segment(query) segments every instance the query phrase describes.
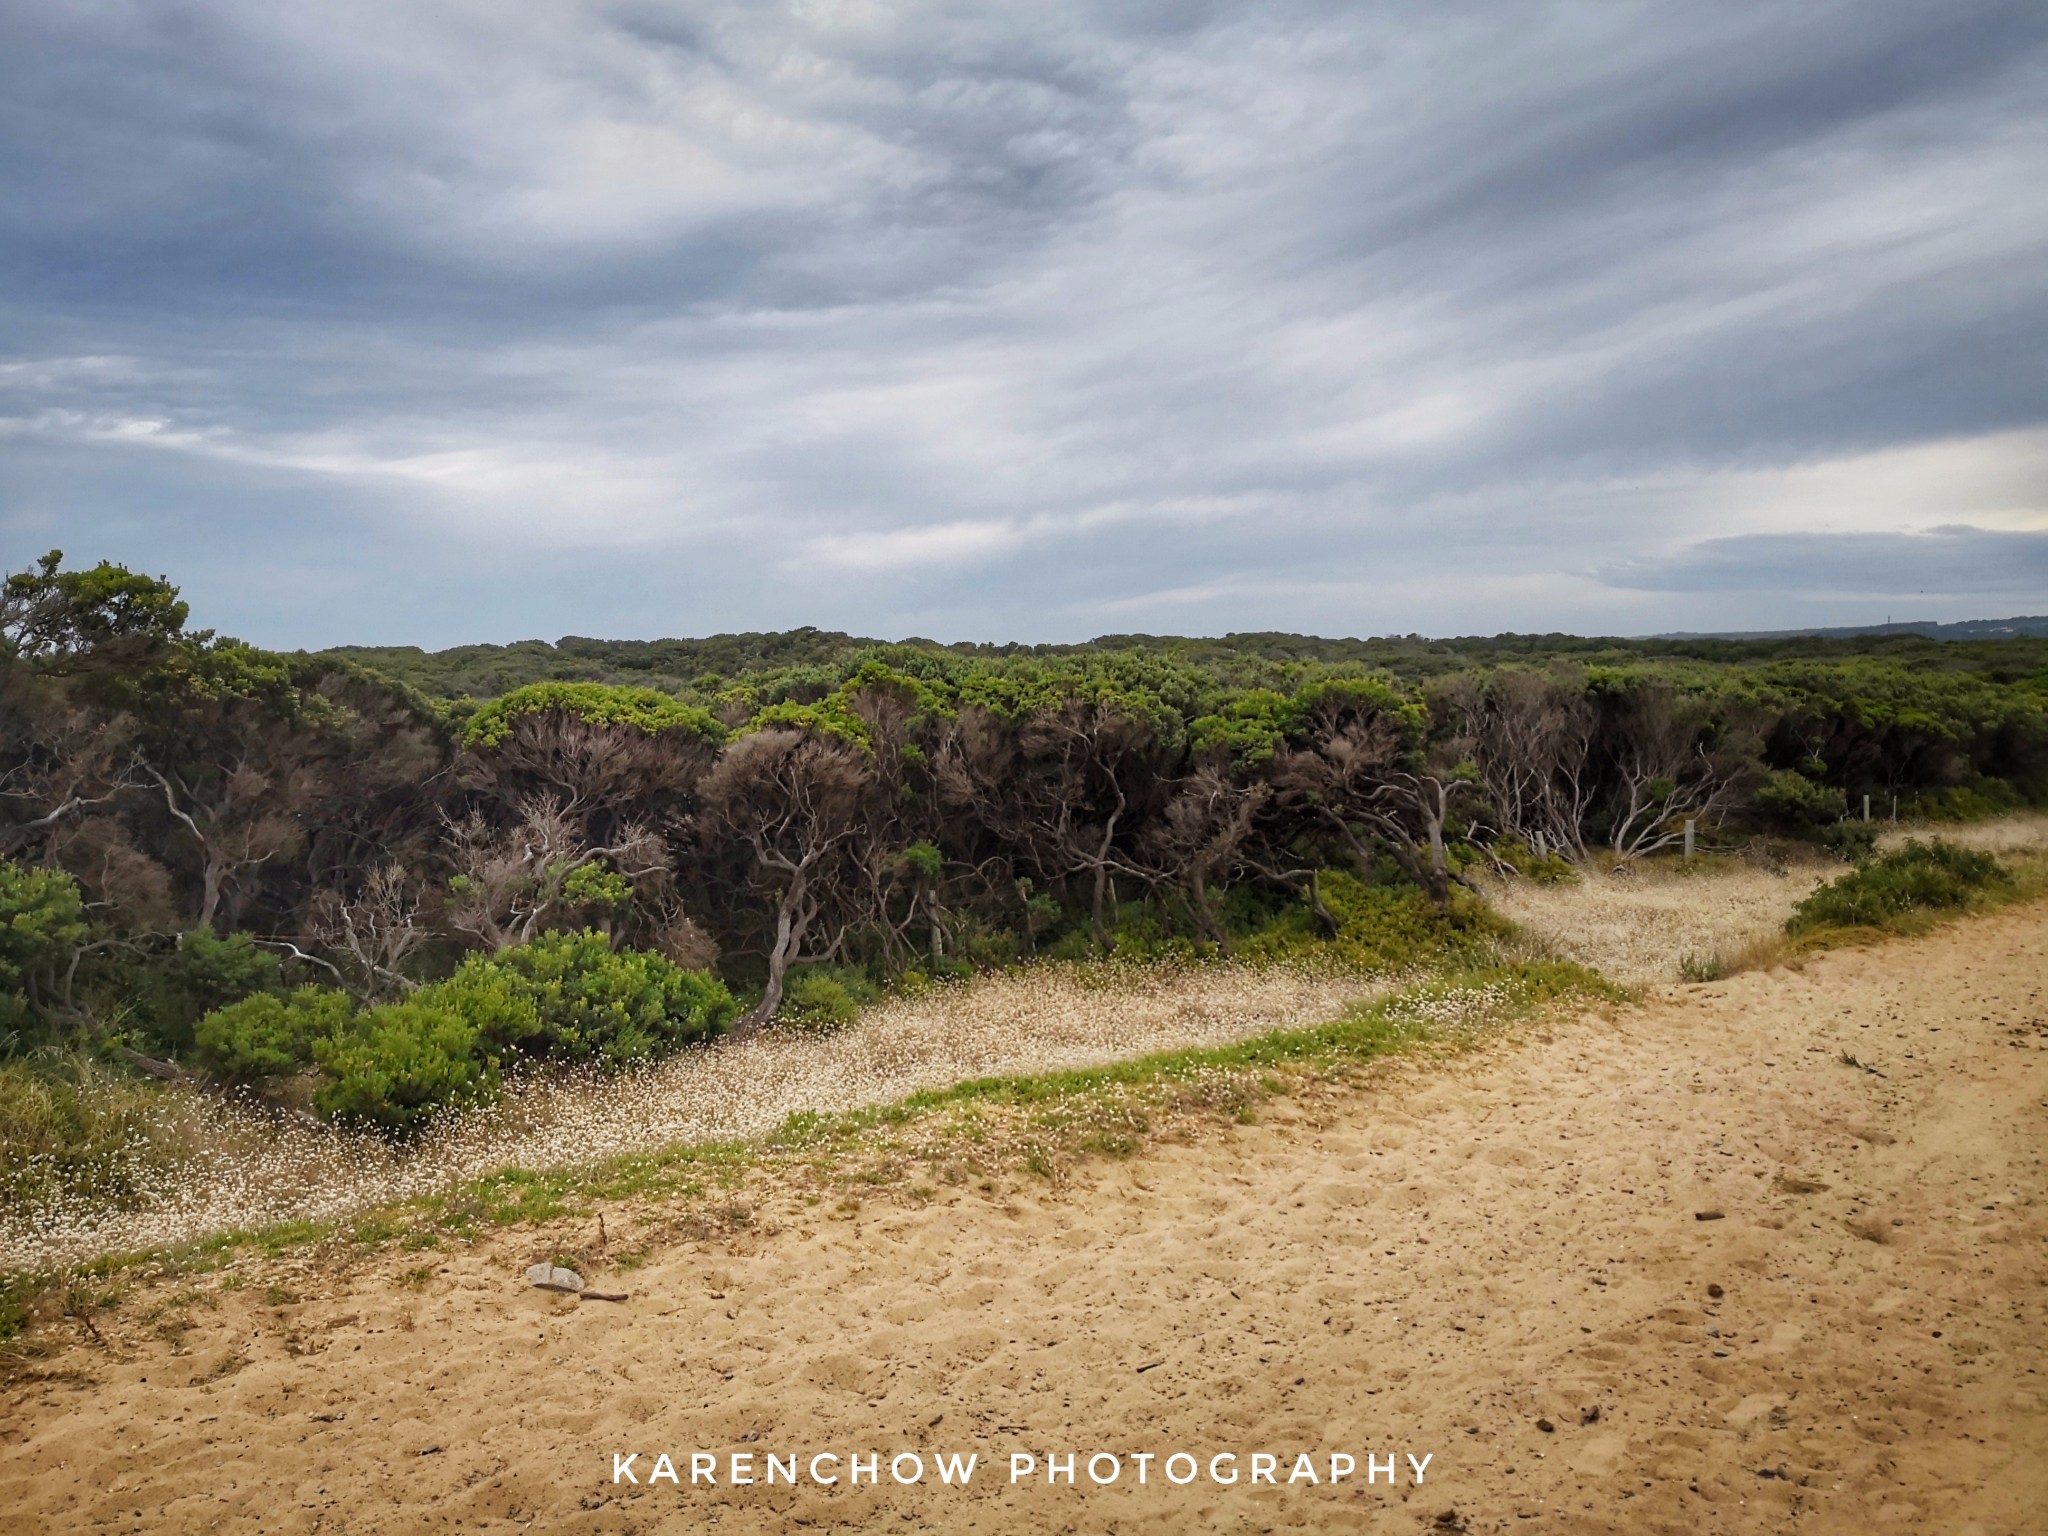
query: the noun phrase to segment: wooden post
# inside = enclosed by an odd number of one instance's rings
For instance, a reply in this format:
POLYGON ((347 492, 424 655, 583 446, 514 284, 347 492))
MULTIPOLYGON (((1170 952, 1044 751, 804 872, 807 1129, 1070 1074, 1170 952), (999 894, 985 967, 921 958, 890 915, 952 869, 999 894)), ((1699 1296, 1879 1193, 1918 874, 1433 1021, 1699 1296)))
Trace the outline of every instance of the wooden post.
POLYGON ((1696 822, 1692 819, 1686 819, 1683 826, 1684 842, 1684 857, 1689 860, 1695 856, 1695 832, 1696 822))
POLYGON ((1871 818, 1870 811, 1870 795, 1866 792, 1863 796, 1862 807, 1862 818, 1865 823, 1869 822, 1871 818))

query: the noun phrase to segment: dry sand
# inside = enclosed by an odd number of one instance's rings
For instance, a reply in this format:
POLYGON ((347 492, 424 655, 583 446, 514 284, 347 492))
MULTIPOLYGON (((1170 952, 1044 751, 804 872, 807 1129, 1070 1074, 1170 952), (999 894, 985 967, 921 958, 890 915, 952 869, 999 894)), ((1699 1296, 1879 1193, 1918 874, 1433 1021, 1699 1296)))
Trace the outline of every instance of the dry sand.
POLYGON ((945 1194, 923 1208, 875 1206, 839 1219, 792 1204, 740 1239, 674 1246, 601 1285, 632 1289, 628 1304, 576 1303, 524 1288, 518 1271, 556 1236, 507 1231, 405 1283, 416 1254, 340 1271, 283 1260, 198 1309, 177 1353, 147 1332, 147 1295, 0 1390, 0 1503, 15 1531, 407 1532, 440 1528, 566 1531, 1365 1531, 2013 1533, 2048 1529, 2043 1313, 2048 1227, 2048 907, 2037 904, 1767 975, 1656 993, 1643 1006, 1559 1019, 1451 1063, 1391 1065, 1368 1085, 1295 1099, 1260 1123, 1082 1168, 1072 1184, 945 1194), (1006 1485, 1008 1452, 1165 1452, 1298 1452, 1431 1454, 1425 1486, 1258 1487, 1131 1487, 1006 1485), (612 1485, 613 1452, 720 1452, 959 1450, 984 1457, 970 1488, 676 1488, 612 1485))

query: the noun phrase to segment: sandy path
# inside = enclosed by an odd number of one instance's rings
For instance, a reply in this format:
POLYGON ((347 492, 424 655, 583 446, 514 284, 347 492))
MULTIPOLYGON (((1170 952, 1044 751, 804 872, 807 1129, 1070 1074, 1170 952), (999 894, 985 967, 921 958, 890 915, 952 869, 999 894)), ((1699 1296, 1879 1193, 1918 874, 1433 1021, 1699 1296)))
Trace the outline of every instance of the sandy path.
POLYGON ((1454 1065, 1390 1070, 1374 1087, 1297 1100, 1262 1123, 1094 1168, 1064 1191, 962 1195, 835 1220, 793 1210, 742 1246, 673 1248, 627 1279, 635 1299, 621 1307, 555 1301, 516 1282, 536 1236, 512 1233, 449 1261, 416 1292, 397 1281, 410 1255, 348 1278, 279 1276, 312 1298, 270 1306, 261 1274, 202 1311, 178 1356, 125 1320, 107 1348, 73 1346, 0 1398, 0 1500, 13 1529, 189 1531, 664 1530, 1818 1532, 2012 1533, 2048 1529, 2044 1239, 2048 1239, 2048 908, 2038 905, 1777 974, 1664 993, 1645 1007, 1564 1021, 1454 1065), (979 1451, 971 1487, 800 1489, 613 1486, 611 1453, 702 1450, 791 1451, 979 1451), (1164 1453, 1237 1451, 1356 1453, 1361 1474, 1341 1485, 1250 1486, 1131 1486, 1006 1485, 1010 1451, 1164 1453), (1424 1487, 1363 1484, 1366 1454, 1431 1454, 1424 1487))

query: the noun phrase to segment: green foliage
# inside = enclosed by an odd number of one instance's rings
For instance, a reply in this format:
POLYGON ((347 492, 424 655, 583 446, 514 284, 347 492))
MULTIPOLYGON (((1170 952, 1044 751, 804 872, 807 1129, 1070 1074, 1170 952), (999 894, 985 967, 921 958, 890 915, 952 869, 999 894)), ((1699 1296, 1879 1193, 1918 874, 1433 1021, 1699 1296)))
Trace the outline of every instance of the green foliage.
POLYGON ((1489 852, 1518 874, 1539 884, 1570 884, 1580 879, 1576 867, 1555 853, 1547 853, 1539 857, 1529 844, 1518 838, 1503 837, 1492 844, 1489 852))
POLYGON ((177 639, 190 613, 174 586, 104 561, 86 571, 62 571, 62 552, 54 549, 39 560, 34 571, 9 574, 0 590, 0 658, 39 662, 89 653, 120 645, 144 651, 177 639))
POLYGON ((881 991, 864 971, 846 967, 809 966, 792 970, 787 981, 784 1001, 779 1017, 792 1025, 819 1031, 838 1029, 855 1021, 862 1006, 877 1000, 881 991))
POLYGON ((1755 794, 1755 805, 1761 813, 1799 835, 1810 835, 1845 818, 1848 813, 1848 798, 1840 788, 1818 784, 1796 770, 1783 770, 1772 773, 1755 794))
POLYGON ((1688 954, 1681 957, 1679 969, 1682 979, 1691 983, 1708 983, 1722 979, 1725 973, 1725 965, 1718 955, 1704 955, 1688 954))
POLYGON ((69 961, 88 933, 81 893, 74 879, 60 871, 25 869, 12 862, 0 861, 0 1029, 14 1027, 27 1018, 28 1006, 25 996, 8 999, 7 994, 23 994, 40 983, 47 983, 69 961))
POLYGON ((600 913, 613 913, 625 910, 631 903, 633 889, 624 876, 593 862, 574 870, 562 884, 563 898, 569 905, 600 913))
POLYGON ((531 990, 521 978, 482 955, 471 955, 445 980, 420 989, 411 1001, 452 1011, 477 1031, 480 1049, 501 1059, 539 1051, 543 1029, 531 990))
POLYGON ((1821 887, 1799 904, 1785 930, 1796 938, 1824 928, 1887 928, 1914 913, 1963 910, 1998 888, 2012 885, 2013 877, 1993 856, 1947 843, 1912 841, 1821 887))
MULTIPOLYGON (((1336 932, 1330 935, 1305 901, 1291 901, 1235 944, 1238 956, 1253 960, 1324 959, 1362 972, 1377 973, 1473 963, 1509 931, 1506 924, 1479 901, 1457 891, 1449 907, 1439 910, 1421 890, 1409 885, 1367 886, 1346 870, 1324 870, 1317 879, 1323 903, 1337 923, 1336 932)), ((1243 896, 1226 905, 1226 914, 1241 922, 1243 896)))
POLYGON ((175 948, 149 971, 139 999, 138 1014, 152 1040, 176 1054, 192 1046, 194 1027, 203 1016, 259 993, 283 991, 283 979, 279 959, 240 932, 224 939, 201 928, 181 935, 175 948))
POLYGON ((231 1082, 252 1082, 297 1071, 313 1063, 316 1043, 341 1035, 354 1019, 354 1005, 345 993, 329 988, 304 986, 287 995, 260 992, 205 1015, 194 1028, 194 1050, 200 1064, 212 1074, 231 1082))
POLYGON ((314 1057, 328 1078, 315 1090, 315 1107, 327 1118, 401 1133, 416 1130, 439 1111, 488 1104, 497 1094, 501 1080, 496 1060, 480 1049, 479 1030, 451 1008, 413 1000, 358 1015, 348 1029, 313 1043, 314 1057))
POLYGON ((1855 861, 1866 857, 1874 850, 1877 828, 1872 824, 1849 819, 1849 799, 1841 789, 1817 783, 1795 769, 1772 772, 1754 795, 1753 805, 1767 823, 1790 835, 1819 845, 1855 861))
POLYGON ((914 878, 925 881, 936 881, 943 871, 944 857, 938 846, 928 840, 919 840, 904 848, 900 855, 900 860, 906 873, 914 878))
POLYGON ((1859 820, 1845 820, 1819 830, 1812 839, 1820 845, 1852 862, 1859 862, 1869 857, 1875 850, 1879 828, 1874 823, 1865 823, 1859 820))
POLYGON ((873 748, 868 723, 852 710, 843 694, 836 693, 814 704, 789 701, 772 704, 758 710, 742 729, 744 735, 777 727, 839 738, 870 752, 873 748))
POLYGON ((1189 726, 1190 745, 1199 756, 1218 756, 1249 767, 1265 762, 1300 722, 1301 705, 1294 697, 1271 689, 1252 689, 1226 699, 1217 710, 1194 719, 1189 726))
POLYGON ((613 950, 600 932, 554 933, 494 956, 472 955, 447 979, 420 989, 404 1002, 357 1013, 344 993, 308 985, 289 994, 258 992, 207 1013, 194 1032, 195 1055, 211 1074, 229 1081, 257 1081, 317 1064, 321 1074, 313 1100, 326 1117, 402 1132, 415 1129, 440 1110, 484 1104, 498 1093, 504 1064, 525 1057, 597 1062, 610 1068, 651 1057, 725 1030, 739 1010, 722 981, 680 969, 657 953, 613 950))
POLYGON ((443 987, 425 989, 421 996, 429 999, 501 996, 511 1001, 485 1024, 495 1032, 505 1028, 519 1000, 531 1007, 537 1028, 519 1043, 530 1053, 564 1061, 595 1059, 611 1066, 653 1057, 724 1032, 739 1011, 725 984, 707 974, 683 970, 656 953, 634 950, 614 951, 603 933, 552 933, 489 958, 473 956, 443 987))
POLYGON ((474 749, 499 745, 506 739, 516 716, 558 710, 594 724, 630 726, 650 736, 676 730, 687 731, 715 744, 724 739, 724 732, 708 711, 649 688, 610 686, 596 682, 535 682, 519 687, 479 709, 471 718, 462 737, 464 746, 474 749))
POLYGON ((1996 779, 1979 779, 1971 783, 1917 794, 1909 797, 1901 811, 1923 821, 1958 823, 1985 819, 2015 811, 2025 804, 2025 799, 2013 786, 1996 779))

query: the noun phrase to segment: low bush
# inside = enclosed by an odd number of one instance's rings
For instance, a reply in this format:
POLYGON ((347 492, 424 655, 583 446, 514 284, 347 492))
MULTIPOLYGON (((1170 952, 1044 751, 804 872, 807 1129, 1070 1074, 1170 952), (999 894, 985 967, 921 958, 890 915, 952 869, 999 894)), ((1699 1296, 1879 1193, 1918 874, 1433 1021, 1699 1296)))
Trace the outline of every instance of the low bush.
POLYGON ((470 955, 450 978, 418 990, 411 1000, 455 1012, 477 1030, 481 1047, 503 1058, 538 1052, 543 1031, 538 1010, 526 984, 487 955, 470 955))
POLYGON ((1841 789, 1815 782, 1796 770, 1773 771, 1757 790, 1754 799, 1756 810, 1783 830, 1799 835, 1810 835, 1814 831, 1845 819, 1849 811, 1848 797, 1841 789))
POLYGON ((287 995, 260 992, 205 1015, 194 1028, 194 1056, 207 1071, 228 1081, 245 1083, 290 1073, 313 1064, 315 1044, 344 1032, 354 1015, 353 1003, 346 994, 327 988, 306 985, 287 995))
POLYGON ((314 1105, 326 1118, 398 1132, 413 1131, 441 1110, 477 1106, 491 1101, 499 1091, 500 1075, 496 1059, 482 1051, 478 1030, 450 1008, 414 1001, 384 1007, 356 1017, 344 1031, 313 1043, 314 1056, 327 1078, 315 1091, 314 1105))
POLYGON ((1776 830, 1826 848, 1852 861, 1865 859, 1874 851, 1877 828, 1872 824, 1850 819, 1850 799, 1841 789, 1817 783, 1793 769, 1772 772, 1755 794, 1755 810, 1776 830))
MULTIPOLYGON (((313 1097, 322 1115, 399 1131, 413 1130, 440 1108, 477 1106, 497 1096, 505 1067, 523 1058, 596 1063, 608 1068, 655 1057, 726 1030, 739 1010, 725 984, 704 973, 683 970, 657 953, 614 949, 601 932, 551 933, 495 955, 471 955, 449 979, 419 989, 407 1001, 351 1016, 340 994, 307 987, 289 1005, 256 998, 209 1020, 208 1039, 231 1036, 242 1054, 232 1061, 266 1066, 304 1048, 326 1076, 313 1097)), ((224 1074, 231 1070, 228 1049, 209 1045, 224 1074)))
MULTIPOLYGON (((817 966, 794 971, 789 978, 780 1017, 794 1026, 824 1032, 848 1025, 856 1019, 861 1007, 878 999, 880 990, 866 973, 857 969, 817 966)), ((929 979, 920 971, 920 982, 929 979)))
POLYGON ((1785 928, 1794 938, 1825 928, 1889 928, 1914 912, 1964 910, 1992 890, 2013 884, 2012 875, 1991 855, 1945 843, 1912 841, 1897 850, 1877 858, 1819 888, 1798 905, 1785 928))
POLYGON ((1722 979, 1725 973, 1723 960, 1716 954, 1688 954, 1681 957, 1679 968, 1681 978, 1688 983, 1708 983, 1722 979))
POLYGON ((1875 850, 1879 828, 1875 824, 1858 821, 1842 821, 1820 829, 1810 838, 1813 842, 1851 862, 1860 862, 1870 857, 1875 850))
POLYGON ((1489 852, 1493 860, 1506 865, 1516 873, 1539 884, 1570 884, 1580 879, 1579 872, 1573 864, 1552 850, 1541 854, 1520 838, 1502 837, 1490 845, 1489 852))
POLYGON ((648 1058, 724 1033, 740 1010, 726 985, 707 973, 684 970, 656 952, 614 949, 603 933, 548 933, 528 944, 466 962, 454 985, 486 990, 496 990, 472 974, 465 983, 463 973, 489 969, 499 972, 507 996, 531 1004, 538 1028, 521 1046, 530 1053, 565 1061, 595 1059, 613 1067, 648 1058))
POLYGON ((1979 778, 1967 784, 1919 792, 1900 804, 1900 813, 1924 821, 1957 823, 1980 820, 2012 812, 2026 804, 2026 798, 2012 785, 1998 778, 1979 778))
POLYGON ((1438 909, 1421 890, 1411 885, 1367 885, 1345 871, 1325 870, 1317 881, 1321 900, 1337 926, 1332 934, 1304 900, 1290 900, 1234 945, 1238 957, 1253 960, 1328 960, 1369 974, 1473 963, 1509 933, 1509 926, 1480 900, 1457 888, 1447 909, 1438 909))
POLYGON ((29 868, 0 860, 0 1046, 12 1041, 30 1023, 36 994, 50 986, 87 934, 82 895, 74 879, 59 871, 29 868))

